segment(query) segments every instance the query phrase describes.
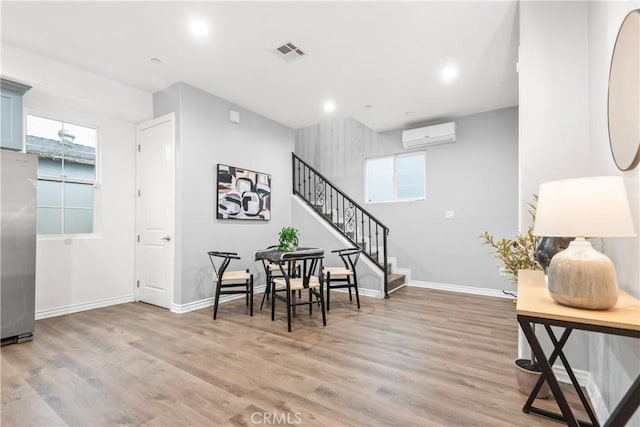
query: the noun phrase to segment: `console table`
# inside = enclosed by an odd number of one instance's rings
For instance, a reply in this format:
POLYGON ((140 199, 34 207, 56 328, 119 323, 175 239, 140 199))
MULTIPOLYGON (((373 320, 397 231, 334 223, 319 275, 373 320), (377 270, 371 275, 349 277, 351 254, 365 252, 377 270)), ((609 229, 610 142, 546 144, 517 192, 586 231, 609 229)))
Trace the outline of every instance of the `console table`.
MULTIPOLYGON (((586 426, 600 426, 587 399, 581 389, 566 357, 562 350, 571 333, 575 329, 602 333, 612 335, 640 338, 640 301, 621 290, 617 305, 610 310, 598 311, 568 307, 555 303, 549 295, 543 273, 539 271, 521 270, 518 277, 517 319, 541 368, 542 374, 523 408, 523 412, 532 413, 565 422, 571 427, 586 426), (553 372, 552 365, 560 358, 592 423, 577 420, 572 412, 553 372), (545 379, 548 383, 562 413, 560 414, 534 407, 533 402, 545 379), (542 324, 553 344, 554 348, 548 358, 534 332, 532 324, 542 324), (563 327, 564 331, 559 340, 550 326, 563 327)), ((640 405, 640 373, 611 415, 605 426, 624 426, 640 405)))

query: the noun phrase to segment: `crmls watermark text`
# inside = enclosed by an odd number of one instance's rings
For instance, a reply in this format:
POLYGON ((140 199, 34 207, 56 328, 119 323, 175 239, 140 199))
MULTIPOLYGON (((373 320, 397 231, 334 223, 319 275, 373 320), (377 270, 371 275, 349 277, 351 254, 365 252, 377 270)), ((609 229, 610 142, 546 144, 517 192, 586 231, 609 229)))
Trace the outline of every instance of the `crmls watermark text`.
POLYGON ((302 423, 301 413, 297 412, 293 413, 289 412, 276 413, 266 412, 255 412, 251 414, 251 422, 254 424, 263 424, 267 425, 284 424, 298 425, 302 423))

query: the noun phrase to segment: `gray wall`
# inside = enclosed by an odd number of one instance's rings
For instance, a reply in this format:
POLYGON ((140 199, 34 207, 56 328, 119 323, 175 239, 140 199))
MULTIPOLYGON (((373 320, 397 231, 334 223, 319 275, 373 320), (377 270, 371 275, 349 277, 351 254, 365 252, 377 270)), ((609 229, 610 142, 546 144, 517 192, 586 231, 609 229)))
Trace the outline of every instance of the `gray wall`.
MULTIPOLYGON (((621 172, 615 167, 608 143, 607 102, 609 66, 618 29, 628 11, 640 7, 640 0, 628 2, 589 2, 589 103, 590 167, 592 175, 619 175, 624 177, 635 226, 636 232, 640 232, 640 168, 636 167, 633 171, 621 172)), ((591 334, 588 351, 590 358, 589 368, 610 411, 615 406, 631 383, 640 372, 640 340, 628 338, 613 337, 600 334, 591 334)), ((638 237, 619 239, 603 239, 603 250, 615 263, 620 288, 636 297, 640 297, 640 241, 638 237)), ((628 425, 640 425, 640 411, 636 411, 636 415, 628 425)))
MULTIPOLYGON (((587 79, 588 73, 586 28, 588 15, 586 2, 523 2, 520 9, 519 107, 519 143, 520 195, 537 193, 540 183, 563 178, 588 175, 588 152, 589 148, 587 79)), ((588 370, 590 356, 586 350, 589 335, 578 331, 573 334, 566 349, 574 369, 588 370)), ((526 213, 524 197, 520 202, 520 229, 528 228, 530 220, 526 213)), ((552 349, 551 343, 544 332, 538 334, 546 349, 552 349)), ((522 356, 528 352, 528 345, 520 334, 520 351, 522 356)))
MULTIPOLYGON (((510 281, 499 276, 498 262, 478 237, 486 229, 500 237, 514 236, 517 232, 518 184, 517 160, 518 156, 518 109, 514 107, 469 116, 456 119, 457 139, 455 143, 426 148, 426 201, 363 205, 390 228, 390 243, 389 256, 398 257, 398 267, 411 268, 412 280, 494 289, 512 288, 510 281), (454 210, 456 219, 444 220, 444 210, 454 210)), ((366 158, 407 152, 402 147, 400 130, 377 134, 352 118, 296 130, 296 153, 319 170, 361 204, 364 200, 364 163, 366 158)))
MULTIPOLYGON (((619 175, 624 176, 636 230, 639 226, 640 183, 639 169, 624 173, 615 169, 608 143, 607 116, 607 97, 609 64, 618 28, 627 12, 640 6, 640 2, 636 0, 623 2, 521 2, 520 7, 520 148, 521 193, 531 191, 545 181, 583 175, 619 175)), ((640 343, 636 340, 609 337, 591 333, 572 336, 568 344, 569 356, 574 368, 587 370, 591 373, 609 411, 613 409, 640 371, 640 343)), ((640 296, 640 244, 637 238, 602 239, 603 252, 611 258, 616 268, 620 288, 635 296, 640 296)), ((640 425, 639 412, 628 425, 640 425)), ((521 215, 523 225, 526 219, 521 215)))
POLYGON ((290 225, 291 217, 290 195, 291 191, 291 153, 295 144, 293 130, 196 88, 183 83, 178 83, 154 95, 154 113, 155 117, 171 112, 177 112, 176 167, 176 302, 182 305, 212 296, 212 268, 206 254, 207 250, 222 250, 238 252, 243 259, 231 265, 233 269, 250 268, 256 275, 256 285, 263 285, 264 277, 261 265, 253 262, 253 251, 277 243, 279 230, 284 226, 290 225), (267 221, 216 220, 216 163, 223 163, 271 174, 272 180, 272 219, 267 221), (229 109, 240 111, 241 123, 236 124, 229 121, 229 109))

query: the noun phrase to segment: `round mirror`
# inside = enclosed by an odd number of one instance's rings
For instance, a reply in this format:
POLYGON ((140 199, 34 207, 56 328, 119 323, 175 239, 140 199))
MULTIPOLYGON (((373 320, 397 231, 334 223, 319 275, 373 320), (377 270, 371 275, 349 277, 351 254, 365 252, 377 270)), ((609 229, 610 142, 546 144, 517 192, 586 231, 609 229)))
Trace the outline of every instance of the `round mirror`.
POLYGON ((612 57, 609 80, 608 109, 609 140, 613 157, 618 168, 624 171, 633 169, 638 163, 640 159, 640 8, 630 12, 623 21, 617 37, 612 57))

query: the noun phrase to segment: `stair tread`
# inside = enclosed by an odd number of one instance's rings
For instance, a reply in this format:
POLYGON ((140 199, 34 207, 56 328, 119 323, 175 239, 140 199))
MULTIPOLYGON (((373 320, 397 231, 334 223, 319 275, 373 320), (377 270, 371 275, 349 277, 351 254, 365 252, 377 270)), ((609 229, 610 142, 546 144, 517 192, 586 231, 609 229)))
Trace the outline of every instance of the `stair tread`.
POLYGON ((399 274, 391 273, 387 275, 387 289, 388 291, 396 288, 401 286, 405 284, 405 275, 403 274, 399 274))

